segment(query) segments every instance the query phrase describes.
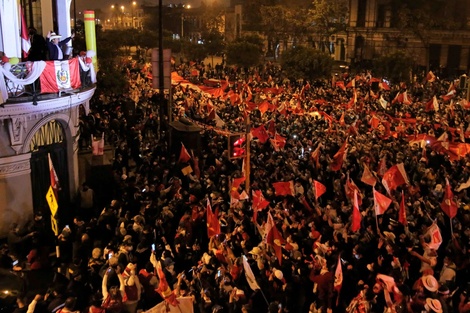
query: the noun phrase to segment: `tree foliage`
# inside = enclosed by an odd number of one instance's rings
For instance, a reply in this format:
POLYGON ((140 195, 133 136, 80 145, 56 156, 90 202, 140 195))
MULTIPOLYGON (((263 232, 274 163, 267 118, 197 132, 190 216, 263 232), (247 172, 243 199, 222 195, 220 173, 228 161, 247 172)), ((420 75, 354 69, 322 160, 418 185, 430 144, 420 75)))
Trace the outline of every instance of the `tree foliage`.
POLYGON ((402 51, 398 51, 391 54, 381 56, 375 59, 374 60, 374 72, 379 76, 385 77, 395 83, 399 83, 405 81, 409 81, 410 77, 410 73, 413 69, 414 63, 413 59, 402 51))
POLYGON ((348 20, 348 0, 313 0, 313 8, 309 10, 309 19, 315 32, 320 38, 320 42, 328 42, 330 37, 331 36, 346 29, 348 20))
POLYGON ((261 60, 262 52, 259 45, 248 41, 242 40, 237 40, 227 45, 226 52, 227 63, 231 65, 236 65, 242 67, 251 67, 259 64, 261 60))
POLYGON ((333 64, 332 58, 326 53, 312 48, 299 46, 286 50, 281 57, 281 65, 288 78, 296 80, 299 79, 304 79, 313 80, 319 78, 330 77, 333 64))

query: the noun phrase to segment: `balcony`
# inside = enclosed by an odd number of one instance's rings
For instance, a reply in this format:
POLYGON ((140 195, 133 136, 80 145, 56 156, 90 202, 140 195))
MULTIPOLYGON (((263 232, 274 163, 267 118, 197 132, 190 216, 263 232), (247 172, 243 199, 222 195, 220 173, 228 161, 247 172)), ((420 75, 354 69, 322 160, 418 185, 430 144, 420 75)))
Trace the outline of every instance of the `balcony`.
MULTIPOLYGON (((81 93, 93 92, 95 88, 96 78, 96 74, 92 63, 87 63, 85 59, 77 57, 66 61, 50 61, 22 62, 9 66, 5 66, 0 70, 3 77, 0 77, 0 88, 1 96, 0 107, 4 109, 12 104, 27 103, 37 106, 39 101, 50 100, 81 93)), ((5 112, 0 109, 0 115, 5 112)))

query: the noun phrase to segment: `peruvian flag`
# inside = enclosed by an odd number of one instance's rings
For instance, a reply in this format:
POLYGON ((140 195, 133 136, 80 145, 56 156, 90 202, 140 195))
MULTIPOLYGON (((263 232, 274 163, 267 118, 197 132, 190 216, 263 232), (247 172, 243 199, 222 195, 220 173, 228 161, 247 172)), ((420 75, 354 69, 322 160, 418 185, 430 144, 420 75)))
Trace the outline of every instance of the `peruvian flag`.
POLYGON ((374 204, 376 215, 383 215, 393 201, 389 198, 373 189, 374 203, 374 204))
POLYGON ((398 215, 398 220, 402 225, 407 226, 407 219, 406 214, 405 201, 404 192, 402 191, 400 207, 398 215))
POLYGON ((265 199, 261 191, 259 190, 255 190, 257 191, 252 191, 252 197, 253 201, 252 202, 253 216, 253 220, 256 224, 257 216, 258 212, 264 209, 268 206, 270 202, 265 199))
POLYGON ((344 91, 346 91, 346 88, 344 84, 344 81, 337 81, 335 84, 335 86, 343 90, 344 91))
POLYGON ((355 88, 356 84, 356 80, 354 79, 352 79, 346 86, 346 88, 355 88))
POLYGON ((361 223, 362 217, 360 212, 359 209, 358 197, 357 190, 354 190, 354 200, 352 217, 352 221, 351 230, 354 232, 358 231, 361 227, 361 223))
POLYGON ((446 95, 441 96, 441 97, 443 100, 444 101, 448 101, 452 99, 455 95, 456 94, 456 90, 454 85, 452 82, 451 84, 446 95))
POLYGON ((369 168, 365 163, 364 165, 364 169, 362 177, 361 176, 361 181, 366 184, 374 187, 377 181, 373 174, 372 173, 369 168))
POLYGON ((191 155, 188 152, 183 143, 181 143, 181 148, 179 157, 178 162, 181 163, 186 163, 191 159, 191 155))
POLYGON ((404 168, 404 164, 402 162, 391 167, 384 175, 382 179, 382 183, 383 185, 386 189, 389 194, 399 186, 403 184, 409 184, 409 181, 406 173, 404 168))
POLYGON ((319 156, 320 158, 320 150, 322 146, 322 145, 320 142, 317 147, 311 154, 312 159, 315 161, 315 165, 317 169, 320 167, 319 156))
POLYGON ((439 109, 439 104, 436 96, 433 96, 433 98, 429 100, 426 104, 425 109, 427 111, 431 111, 433 110, 437 112, 439 109))
POLYGON ((81 86, 79 68, 79 63, 78 58, 74 58, 66 61, 46 61, 46 66, 40 76, 41 93, 53 93, 58 92, 65 89, 76 89, 81 86))
POLYGON ((384 109, 386 109, 388 104, 388 103, 383 97, 383 95, 381 95, 378 101, 379 103, 383 108, 384 109))
POLYGON ((265 226, 266 242, 268 244, 272 246, 274 250, 279 263, 281 266, 282 260, 282 244, 286 243, 277 229, 272 216, 270 212, 268 212, 268 218, 265 226))
POLYGON ((269 138, 269 136, 263 124, 261 126, 252 129, 251 132, 253 136, 254 137, 258 138, 260 142, 264 144, 269 138))
POLYGON ((354 200, 354 193, 357 192, 358 196, 358 204, 361 205, 362 205, 362 196, 361 192, 357 186, 351 178, 350 180, 349 174, 348 172, 345 187, 345 193, 348 199, 350 199, 352 203, 354 200))
POLYGON ((326 191, 326 186, 319 182, 320 181, 314 180, 314 181, 315 199, 318 200, 318 198, 322 196, 326 191))
POLYGON ((275 123, 274 120, 270 120, 268 123, 268 129, 267 131, 270 136, 273 137, 276 135, 275 123))
POLYGON ((442 243, 442 236, 439 228, 437 224, 434 222, 428 229, 426 232, 426 235, 430 235, 429 236, 431 239, 430 243, 428 243, 429 248, 436 250, 438 250, 440 246, 442 243))
POLYGON ((281 196, 294 195, 294 185, 293 181, 290 181, 286 182, 277 182, 273 183, 273 188, 274 186, 276 196, 281 196))
POLYGON ((23 58, 27 58, 31 47, 31 44, 28 32, 28 28, 26 22, 26 21, 22 7, 19 4, 19 8, 21 17, 21 40, 22 46, 23 58))
POLYGON ((433 82, 437 79, 436 78, 435 74, 431 71, 430 70, 426 76, 426 81, 429 82, 433 82))
POLYGON ((390 88, 388 84, 387 83, 383 81, 384 82, 380 82, 379 84, 379 88, 382 90, 390 91, 390 88))
POLYGON ((453 192, 452 192, 450 184, 447 178, 446 179, 446 187, 443 201, 441 203, 441 207, 445 214, 451 219, 455 217, 457 213, 458 207, 456 201, 455 203, 453 192))
POLYGON ((158 288, 156 290, 159 294, 165 301, 167 303, 173 306, 177 306, 179 303, 176 297, 175 293, 173 293, 166 279, 166 277, 163 271, 160 260, 159 262, 158 260, 156 269, 159 280, 158 288))
POLYGON ((58 203, 58 192, 60 189, 60 187, 58 177, 53 165, 50 155, 51 154, 48 154, 48 158, 50 177, 50 188, 52 188, 53 194, 55 198, 55 203, 58 203))
POLYGON ((333 157, 333 161, 330 163, 330 167, 332 171, 338 171, 341 169, 344 159, 346 156, 347 138, 341 147, 333 157))
POLYGON ((240 199, 240 195, 238 191, 238 189, 243 182, 245 181, 245 177, 242 177, 238 178, 234 178, 232 184, 230 193, 231 197, 236 199, 238 200, 240 199))
POLYGON ((221 233, 220 227, 220 223, 218 219, 218 210, 217 208, 214 214, 212 210, 209 198, 208 200, 207 200, 206 213, 206 220, 208 236, 210 238, 217 235, 221 233))
POLYGON ((335 276, 334 285, 334 289, 339 293, 341 289, 343 281, 343 274, 341 260, 340 254, 338 257, 338 261, 337 266, 335 270, 335 276))

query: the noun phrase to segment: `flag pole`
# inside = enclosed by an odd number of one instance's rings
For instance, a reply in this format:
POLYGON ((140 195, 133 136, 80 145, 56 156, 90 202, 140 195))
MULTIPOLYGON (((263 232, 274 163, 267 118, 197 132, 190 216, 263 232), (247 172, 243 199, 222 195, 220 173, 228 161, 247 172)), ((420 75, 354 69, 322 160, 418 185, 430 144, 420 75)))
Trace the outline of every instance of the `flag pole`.
POLYGON ((453 238, 453 230, 452 219, 453 218, 449 217, 450 221, 450 225, 451 235, 453 238))
POLYGON ((246 129, 245 130, 246 142, 246 146, 245 167, 245 188, 246 192, 250 197, 250 161, 251 157, 250 148, 251 143, 250 140, 250 120, 249 111, 245 119, 245 125, 246 129))

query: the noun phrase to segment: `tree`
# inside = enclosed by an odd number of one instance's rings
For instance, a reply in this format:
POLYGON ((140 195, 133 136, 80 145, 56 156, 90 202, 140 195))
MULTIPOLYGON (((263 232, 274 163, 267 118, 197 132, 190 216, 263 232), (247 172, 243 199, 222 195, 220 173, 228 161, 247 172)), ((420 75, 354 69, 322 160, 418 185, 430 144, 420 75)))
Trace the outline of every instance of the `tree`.
POLYGON ((319 78, 330 77, 333 64, 333 61, 329 54, 323 52, 309 47, 298 46, 287 50, 281 55, 281 65, 288 78, 296 80, 299 79, 304 79, 313 80, 319 78))
POLYGON ((227 63, 232 65, 236 65, 242 67, 251 67, 259 64, 261 60, 262 52, 259 46, 253 43, 241 39, 231 43, 227 45, 226 51, 227 63))
POLYGON ((379 76, 388 78, 391 81, 395 83, 401 83, 399 82, 409 81, 410 77, 410 72, 413 70, 414 60, 402 51, 398 51, 393 53, 386 55, 381 56, 373 60, 374 66, 374 72, 379 76))
POLYGON ((309 20, 311 20, 314 31, 318 34, 320 43, 325 49, 331 53, 329 42, 331 36, 345 30, 347 26, 348 12, 348 0, 313 0, 313 8, 309 10, 309 20))

